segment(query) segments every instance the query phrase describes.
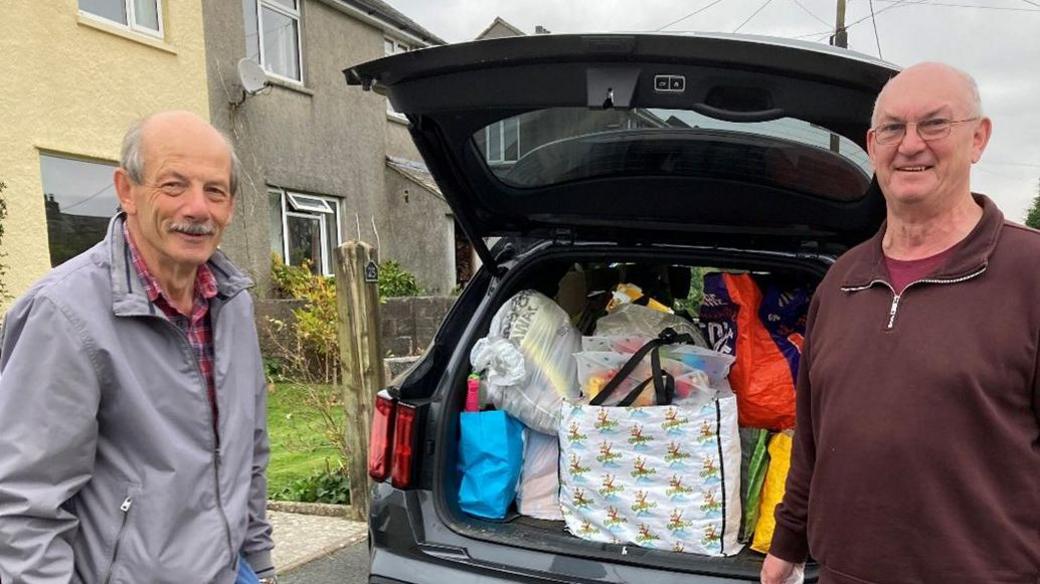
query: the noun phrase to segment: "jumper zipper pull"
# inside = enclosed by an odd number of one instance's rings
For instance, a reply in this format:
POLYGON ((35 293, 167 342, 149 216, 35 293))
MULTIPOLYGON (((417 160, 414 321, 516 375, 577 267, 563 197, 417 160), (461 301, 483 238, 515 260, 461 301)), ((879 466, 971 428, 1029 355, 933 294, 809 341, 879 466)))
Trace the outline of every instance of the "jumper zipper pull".
POLYGON ((128 512, 132 505, 132 497, 127 496, 122 503, 120 507, 120 510, 125 513, 128 512))
POLYGON ((890 318, 886 329, 892 329, 894 325, 894 321, 897 311, 901 296, 897 294, 894 295, 890 310, 890 318))

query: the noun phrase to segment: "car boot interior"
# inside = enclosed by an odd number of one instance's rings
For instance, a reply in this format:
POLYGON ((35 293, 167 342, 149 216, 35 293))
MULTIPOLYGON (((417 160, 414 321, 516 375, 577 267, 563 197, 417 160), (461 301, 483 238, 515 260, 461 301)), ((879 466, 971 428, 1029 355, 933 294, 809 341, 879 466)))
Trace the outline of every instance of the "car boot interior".
MULTIPOLYGON (((534 290, 555 301, 582 335, 593 335, 597 320, 607 314, 607 304, 620 284, 635 284, 649 300, 659 302, 694 326, 698 326, 705 276, 713 273, 748 274, 760 281, 778 282, 788 288, 814 289, 829 265, 827 259, 783 253, 709 249, 651 248, 586 245, 582 246, 551 246, 527 255, 510 266, 473 319, 457 353, 467 355, 475 343, 487 333, 493 316, 500 306, 522 290, 534 290)), ((711 574, 740 579, 757 579, 764 555, 745 546, 739 553, 728 557, 712 557, 647 548, 631 544, 599 542, 580 538, 561 520, 547 520, 521 515, 515 503, 501 520, 487 520, 467 513, 459 507, 459 414, 465 407, 470 361, 460 359, 441 391, 445 409, 439 419, 437 445, 432 472, 436 507, 441 520, 460 535, 522 547, 607 561, 629 563, 686 572, 711 574)), ((810 582, 816 577, 811 565, 807 573, 810 582)))

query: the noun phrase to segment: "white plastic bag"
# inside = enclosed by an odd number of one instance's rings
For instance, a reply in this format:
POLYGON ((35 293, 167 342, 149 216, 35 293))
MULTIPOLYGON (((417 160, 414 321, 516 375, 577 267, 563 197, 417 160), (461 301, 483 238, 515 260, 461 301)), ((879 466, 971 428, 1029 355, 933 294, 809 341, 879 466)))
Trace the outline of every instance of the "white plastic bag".
POLYGON ((559 499, 559 440, 557 435, 548 435, 528 429, 520 484, 517 493, 518 512, 523 515, 546 520, 563 520, 559 499))
POLYGON ((677 334, 689 334, 693 339, 695 346, 708 347, 707 343, 696 326, 682 317, 658 311, 644 306, 633 304, 622 304, 609 314, 597 320, 595 336, 630 336, 635 335, 649 337, 657 337, 665 328, 672 328, 677 334))
POLYGON ((525 290, 515 295, 503 305, 492 319, 488 336, 477 343, 471 352, 471 363, 477 372, 487 371, 488 395, 496 407, 506 411, 532 429, 550 435, 557 432, 563 398, 577 399, 579 392, 573 354, 580 349, 580 334, 570 323, 568 315, 551 299, 533 290, 525 290), (522 372, 519 366, 518 354, 523 357, 522 372))

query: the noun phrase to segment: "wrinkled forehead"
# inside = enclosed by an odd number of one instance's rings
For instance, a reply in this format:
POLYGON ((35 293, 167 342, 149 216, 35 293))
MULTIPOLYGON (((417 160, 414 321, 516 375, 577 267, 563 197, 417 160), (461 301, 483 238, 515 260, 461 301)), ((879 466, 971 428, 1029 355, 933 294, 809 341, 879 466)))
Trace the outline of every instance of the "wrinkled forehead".
POLYGON ((876 102, 874 120, 887 119, 911 120, 936 115, 966 117, 971 115, 974 110, 971 85, 969 81, 953 71, 941 69, 907 71, 892 79, 883 89, 876 102))
POLYGON ((206 132, 207 128, 197 129, 183 128, 164 133, 155 132, 150 135, 145 134, 143 145, 145 174, 169 171, 175 171, 183 176, 198 175, 209 180, 221 179, 225 181, 230 181, 232 162, 229 147, 221 135, 214 131, 206 132))

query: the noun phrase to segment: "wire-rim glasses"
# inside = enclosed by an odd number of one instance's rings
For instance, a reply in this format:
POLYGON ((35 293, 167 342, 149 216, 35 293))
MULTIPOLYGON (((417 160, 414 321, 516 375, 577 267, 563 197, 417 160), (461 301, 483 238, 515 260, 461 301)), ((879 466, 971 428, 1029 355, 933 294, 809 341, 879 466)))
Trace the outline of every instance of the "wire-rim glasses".
POLYGON ((875 142, 880 145, 887 145, 896 143, 901 141, 906 133, 908 126, 914 126, 919 137, 924 141, 933 141, 947 137, 951 132, 954 125, 980 120, 978 116, 970 118, 958 120, 952 120, 941 118, 933 118, 917 122, 902 123, 904 122, 882 124, 872 129, 875 142))

